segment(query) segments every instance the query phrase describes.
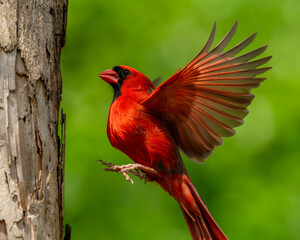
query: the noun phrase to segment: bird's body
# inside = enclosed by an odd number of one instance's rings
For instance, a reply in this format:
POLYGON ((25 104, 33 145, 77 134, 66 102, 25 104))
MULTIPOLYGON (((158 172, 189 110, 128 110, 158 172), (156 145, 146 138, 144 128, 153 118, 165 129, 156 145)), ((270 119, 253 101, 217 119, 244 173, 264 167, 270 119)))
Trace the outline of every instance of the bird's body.
MULTIPOLYGON (((171 171, 178 163, 178 150, 168 130, 155 118, 146 112, 145 107, 139 103, 151 94, 150 85, 148 89, 128 91, 118 97, 117 101, 113 102, 110 109, 107 132, 111 145, 120 150, 130 157, 135 162, 149 167, 161 165, 163 171, 171 171), (166 162, 166 164, 159 164, 160 161, 166 162)), ((161 169, 155 169, 159 171, 161 169)))
POLYGON ((263 78, 255 78, 256 75, 268 70, 268 68, 255 69, 266 62, 269 58, 248 62, 251 59, 261 53, 264 49, 256 50, 244 55, 237 61, 233 58, 234 52, 239 52, 253 40, 253 35, 234 48, 222 55, 221 53, 235 31, 236 25, 215 49, 208 52, 214 31, 204 49, 182 70, 177 71, 172 77, 156 89, 149 79, 137 70, 127 66, 118 66, 103 72, 99 75, 114 88, 114 100, 110 108, 107 131, 108 137, 113 147, 117 148, 128 156, 136 163, 154 169, 155 173, 144 171, 151 181, 155 181, 179 203, 193 239, 204 240, 214 239, 223 240, 228 239, 215 222, 194 187, 188 175, 179 152, 179 148, 187 155, 198 162, 203 161, 212 151, 214 147, 222 143, 221 137, 233 135, 234 131, 232 128, 242 124, 242 119, 247 113, 246 108, 251 102, 253 95, 249 93, 250 89, 259 85, 263 78))

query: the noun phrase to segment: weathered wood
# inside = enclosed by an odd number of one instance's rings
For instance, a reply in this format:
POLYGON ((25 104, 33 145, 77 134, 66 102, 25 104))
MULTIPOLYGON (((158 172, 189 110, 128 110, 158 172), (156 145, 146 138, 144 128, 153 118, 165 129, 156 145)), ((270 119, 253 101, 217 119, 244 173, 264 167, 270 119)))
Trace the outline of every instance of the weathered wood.
POLYGON ((62 239, 63 225, 63 202, 61 172, 59 158, 59 146, 58 129, 59 107, 61 97, 62 81, 60 69, 60 54, 65 41, 65 33, 67 6, 67 0, 0 0, 0 239, 40 239, 62 239))

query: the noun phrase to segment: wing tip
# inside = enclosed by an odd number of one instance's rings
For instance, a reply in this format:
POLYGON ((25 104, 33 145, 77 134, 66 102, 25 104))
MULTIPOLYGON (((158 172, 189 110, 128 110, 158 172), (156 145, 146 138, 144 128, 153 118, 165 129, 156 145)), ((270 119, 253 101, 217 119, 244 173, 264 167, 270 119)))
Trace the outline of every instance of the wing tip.
POLYGON ((272 69, 274 67, 269 66, 271 67, 265 67, 257 69, 258 70, 260 70, 258 75, 263 73, 272 69))
POLYGON ((272 55, 265 57, 264 60, 265 58, 267 63, 269 61, 274 57, 272 55))
POLYGON ((238 24, 238 20, 237 18, 233 26, 236 28, 237 28, 238 24))
POLYGON ((238 20, 236 20, 231 28, 227 34, 227 35, 231 34, 234 35, 234 33, 235 33, 238 26, 238 20))
POLYGON ((213 29, 216 29, 216 20, 214 20, 213 29))
POLYGON ((267 44, 261 47, 259 48, 264 49, 264 51, 270 46, 267 44))
POLYGON ((204 152, 191 158, 190 159, 195 162, 199 164, 203 164, 205 163, 207 158, 213 153, 213 150, 212 150, 208 152, 204 152))
POLYGON ((253 34, 248 37, 248 39, 251 39, 251 42, 255 39, 258 33, 259 32, 254 32, 253 34))

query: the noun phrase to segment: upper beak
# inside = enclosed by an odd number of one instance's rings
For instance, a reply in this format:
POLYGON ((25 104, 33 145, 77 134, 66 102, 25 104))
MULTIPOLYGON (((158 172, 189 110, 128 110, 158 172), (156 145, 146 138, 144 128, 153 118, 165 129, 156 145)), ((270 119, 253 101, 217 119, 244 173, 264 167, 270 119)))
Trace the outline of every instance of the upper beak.
POLYGON ((105 71, 104 71, 99 74, 99 77, 103 79, 105 81, 110 84, 118 84, 118 76, 116 72, 112 69, 110 69, 105 71))

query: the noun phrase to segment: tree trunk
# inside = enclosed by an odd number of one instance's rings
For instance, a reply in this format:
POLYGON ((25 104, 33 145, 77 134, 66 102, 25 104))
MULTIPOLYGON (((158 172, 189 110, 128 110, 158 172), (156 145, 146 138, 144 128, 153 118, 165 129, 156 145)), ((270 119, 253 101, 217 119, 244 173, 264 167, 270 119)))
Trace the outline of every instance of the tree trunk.
POLYGON ((67 4, 67 0, 0 0, 0 240, 26 239, 39 240, 50 239, 57 240, 62 239, 63 229, 63 180, 61 167, 58 131, 59 106, 61 98, 62 82, 60 67, 60 54, 65 42, 65 35, 67 4))

